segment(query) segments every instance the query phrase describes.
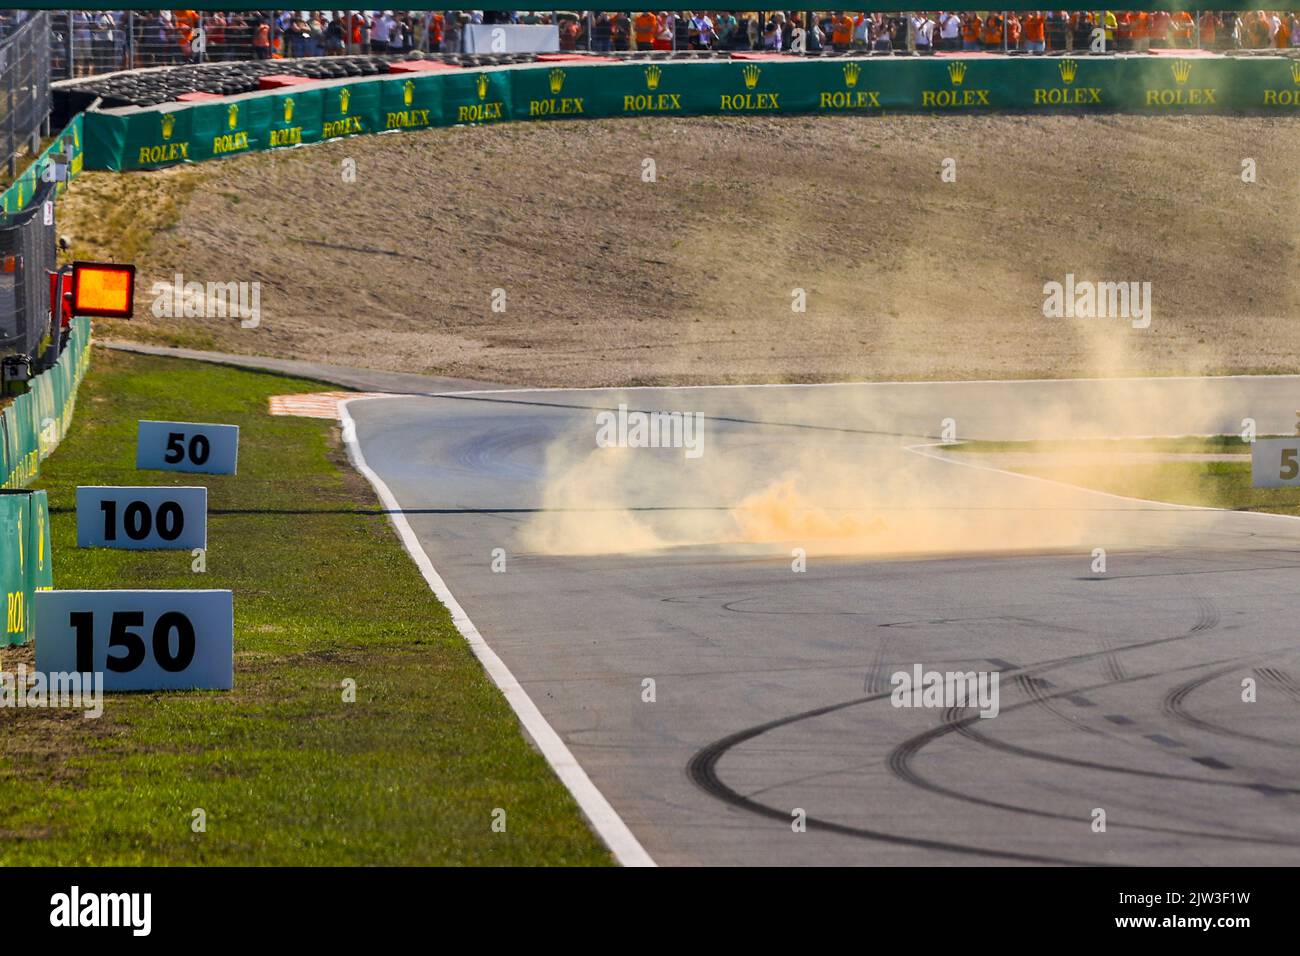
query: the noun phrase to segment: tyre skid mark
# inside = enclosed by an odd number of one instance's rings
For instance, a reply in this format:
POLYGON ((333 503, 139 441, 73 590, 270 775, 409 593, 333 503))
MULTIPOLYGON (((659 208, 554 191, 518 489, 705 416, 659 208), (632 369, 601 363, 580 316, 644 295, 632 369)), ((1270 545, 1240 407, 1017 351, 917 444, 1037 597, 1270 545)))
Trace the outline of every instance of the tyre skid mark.
MULTIPOLYGON (((972 729, 973 722, 982 719, 977 716, 957 719, 950 714, 938 727, 908 739, 894 749, 886 760, 890 770, 908 783, 957 800, 1026 815, 1075 821, 1075 817, 991 800, 941 786, 917 774, 910 764, 913 757, 927 744, 954 731, 981 744, 1036 759, 1080 765, 1087 768, 1201 784, 1238 787, 1261 793, 1263 787, 1281 794, 1300 793, 1293 789, 1167 774, 1073 760, 1003 744, 972 729)), ((761 803, 730 788, 718 775, 717 766, 722 757, 733 748, 772 730, 889 697, 887 692, 817 708, 751 727, 715 741, 698 751, 687 764, 688 777, 699 787, 727 804, 773 819, 789 822, 788 811, 761 803)), ((863 839, 943 851, 1021 861, 1082 865, 1108 865, 1016 851, 910 837, 808 817, 806 823, 811 828, 863 839)), ((1198 600, 1198 620, 1187 633, 1139 642, 1114 649, 1087 652, 1017 669, 1017 673, 1031 676, 1100 657, 1165 645, 1199 635, 1217 625, 1219 616, 1211 602, 1198 600)), ((1119 828, 1228 841, 1277 845, 1296 845, 1272 835, 1258 836, 1197 831, 1133 824, 1116 824, 1119 828)), ((1053 697, 1076 694, 1083 690, 1096 690, 1118 683, 1131 683, 1223 662, 1211 662, 1150 674, 1130 676, 1081 689, 1068 689, 1053 697)), ((1003 712, 1033 705, 1029 700, 1002 708, 1003 712)))

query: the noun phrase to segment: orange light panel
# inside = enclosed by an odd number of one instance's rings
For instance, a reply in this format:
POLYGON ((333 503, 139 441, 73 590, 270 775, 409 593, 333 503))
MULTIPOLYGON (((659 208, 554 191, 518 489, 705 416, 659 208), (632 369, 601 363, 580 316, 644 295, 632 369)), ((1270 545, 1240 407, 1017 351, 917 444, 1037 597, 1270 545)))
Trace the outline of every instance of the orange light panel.
POLYGON ((79 315, 128 318, 133 314, 133 298, 135 267, 131 265, 93 262, 74 262, 72 280, 72 315, 79 315))

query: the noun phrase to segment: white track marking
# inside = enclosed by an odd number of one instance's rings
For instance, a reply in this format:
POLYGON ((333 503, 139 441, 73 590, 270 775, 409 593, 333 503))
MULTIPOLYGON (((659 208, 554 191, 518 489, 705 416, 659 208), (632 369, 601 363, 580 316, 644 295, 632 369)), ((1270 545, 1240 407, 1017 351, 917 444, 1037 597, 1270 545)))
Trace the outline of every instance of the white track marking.
POLYGON ((739 389, 808 389, 857 387, 862 388, 949 385, 955 386, 1119 382, 1225 381, 1247 381, 1259 379, 1300 381, 1300 375, 1245 374, 1220 376, 1147 376, 1047 379, 904 381, 855 381, 808 383, 751 383, 700 385, 545 387, 511 387, 419 393, 418 397, 434 397, 512 393, 554 393, 604 391, 615 393, 646 391, 730 390, 739 389))
POLYGON ((1300 516, 1265 512, 1244 511, 1213 506, 1201 506, 1144 499, 1102 491, 1071 483, 1013 471, 990 465, 961 460, 947 455, 938 455, 922 449, 948 447, 948 443, 937 442, 903 446, 905 451, 941 462, 1052 485, 1108 498, 1135 503, 1155 505, 1174 510, 1210 511, 1277 519, 1300 520, 1300 516))
POLYGON ((450 611, 453 622, 493 681, 500 690, 549 764, 572 795, 598 834, 620 863, 625 866, 656 866, 653 860, 579 764, 576 759, 499 656, 492 650, 432 564, 402 512, 401 507, 384 481, 367 464, 356 436, 356 427, 348 409, 349 403, 377 396, 351 398, 338 403, 347 450, 354 465, 369 481, 383 504, 406 549, 436 596, 450 611))

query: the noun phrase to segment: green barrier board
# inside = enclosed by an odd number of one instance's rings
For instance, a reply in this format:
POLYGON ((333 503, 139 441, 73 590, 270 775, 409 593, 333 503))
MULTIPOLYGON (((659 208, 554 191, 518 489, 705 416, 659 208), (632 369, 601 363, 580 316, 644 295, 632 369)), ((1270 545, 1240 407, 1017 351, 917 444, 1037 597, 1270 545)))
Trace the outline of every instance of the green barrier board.
POLYGON ((35 377, 29 384, 28 392, 18 395, 0 414, 0 432, 4 480, 0 488, 15 489, 23 487, 38 474, 40 461, 52 453, 67 432, 71 423, 77 389, 88 367, 90 330, 88 318, 80 317, 72 321, 67 345, 53 368, 35 377))
POLYGON ((6 628, 2 644, 6 646, 24 643, 27 639, 27 603, 31 595, 27 593, 24 559, 27 546, 25 519, 29 508, 23 496, 1 494, 0 499, 0 584, 5 592, 7 612, 6 628))
POLYGON ((65 148, 72 147, 67 180, 57 186, 56 195, 61 195, 66 189, 68 184, 83 168, 83 114, 78 114, 27 169, 0 195, 0 205, 6 215, 21 211, 35 193, 43 169, 56 158, 63 162, 65 156, 65 148))
POLYGON ((395 75, 243 96, 226 102, 165 106, 130 112, 84 114, 86 162, 91 169, 122 170, 141 169, 360 134, 457 124, 637 115, 752 114, 839 112, 1123 111, 1134 112, 1283 112, 1300 108, 1300 61, 1280 56, 1082 56, 1074 57, 961 57, 770 59, 696 62, 646 61, 600 65, 565 62, 525 67, 395 75))
POLYGON ((0 495, 0 579, 6 595, 6 629, 0 645, 17 645, 32 639, 34 635, 34 593, 39 590, 50 590, 53 584, 50 544, 48 502, 45 491, 1 490, 0 495))
POLYGON ((70 427, 77 390, 90 363, 90 320, 82 317, 73 320, 67 345, 54 367, 31 380, 28 392, 18 396, 0 415, 0 459, 3 463, 5 480, 0 490, 0 582, 6 594, 7 627, 0 645, 20 644, 33 637, 33 596, 35 591, 53 588, 48 502, 45 490, 29 491, 20 489, 38 473, 40 461, 53 452, 70 427))

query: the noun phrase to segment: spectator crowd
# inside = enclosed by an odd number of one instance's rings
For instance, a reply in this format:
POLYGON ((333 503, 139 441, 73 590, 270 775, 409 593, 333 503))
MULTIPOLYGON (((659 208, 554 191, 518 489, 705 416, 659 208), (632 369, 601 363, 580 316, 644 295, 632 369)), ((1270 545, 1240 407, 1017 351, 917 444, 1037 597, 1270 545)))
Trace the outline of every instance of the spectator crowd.
POLYGON ((641 50, 752 50, 789 51, 799 43, 810 54, 823 51, 980 50, 1035 52, 1089 48, 1100 29, 1109 51, 1130 52, 1196 46, 1210 50, 1300 47, 1300 12, 1255 10, 1242 12, 1130 11, 919 12, 871 13, 844 11, 643 11, 639 12, 347 11, 104 11, 82 10, 55 14, 54 59, 65 75, 82 75, 116 69, 201 61, 339 55, 347 53, 459 52, 466 24, 555 24, 561 49, 618 52, 641 50))

